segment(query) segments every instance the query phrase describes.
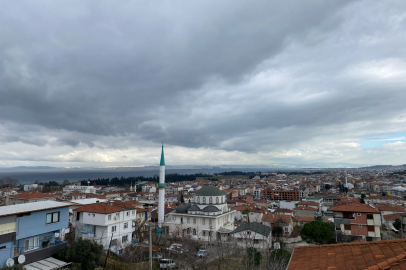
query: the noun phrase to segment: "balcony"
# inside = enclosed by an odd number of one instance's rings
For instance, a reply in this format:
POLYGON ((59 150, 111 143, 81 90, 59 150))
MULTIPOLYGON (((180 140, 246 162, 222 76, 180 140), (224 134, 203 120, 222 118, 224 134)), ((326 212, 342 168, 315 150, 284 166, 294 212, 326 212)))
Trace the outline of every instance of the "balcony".
POLYGON ((334 223, 339 224, 351 224, 350 219, 346 218, 334 218, 334 223))
MULTIPOLYGON (((67 246, 67 242, 55 240, 55 245, 44 248, 38 249, 30 252, 24 253, 26 260, 25 261, 26 264, 44 259, 50 257, 51 257, 59 251, 67 246)), ((15 263, 17 264, 18 263, 17 258, 18 260, 18 256, 13 258, 15 263)))

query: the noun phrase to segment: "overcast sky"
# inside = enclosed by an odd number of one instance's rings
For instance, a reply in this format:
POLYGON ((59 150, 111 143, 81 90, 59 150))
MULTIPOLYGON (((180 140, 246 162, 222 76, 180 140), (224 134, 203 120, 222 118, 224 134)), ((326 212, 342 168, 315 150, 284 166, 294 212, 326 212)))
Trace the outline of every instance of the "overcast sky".
POLYGON ((325 166, 338 166, 342 164, 405 164, 406 158, 406 1, 346 1, 342 0, 316 1, 259 1, 175 1, 28 1, 3 1, 0 5, 0 167, 21 166, 118 166, 159 164, 161 141, 165 144, 166 163, 170 165, 191 164, 213 165, 232 164, 302 166, 306 164, 321 164, 325 166))

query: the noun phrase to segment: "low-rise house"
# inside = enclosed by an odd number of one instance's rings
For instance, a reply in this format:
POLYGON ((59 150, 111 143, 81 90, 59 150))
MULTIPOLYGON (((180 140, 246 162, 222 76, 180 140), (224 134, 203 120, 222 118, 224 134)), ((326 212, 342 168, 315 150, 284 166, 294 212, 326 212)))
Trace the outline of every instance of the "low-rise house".
POLYGON ((405 208, 400 206, 393 205, 387 204, 388 205, 383 205, 378 207, 378 208, 381 212, 381 216, 386 215, 398 213, 405 213, 405 208))
POLYGON ((293 220, 291 215, 270 214, 264 214, 262 218, 262 224, 263 224, 272 228, 276 226, 280 226, 282 227, 284 236, 288 236, 292 233, 293 229, 293 220))
POLYGON ((316 219, 318 216, 318 211, 315 209, 311 207, 307 206, 299 206, 295 208, 295 215, 298 217, 308 217, 316 219))
POLYGON ((342 205, 336 206, 331 209, 334 213, 334 217, 335 231, 338 239, 339 237, 342 240, 352 240, 356 239, 361 240, 366 240, 373 241, 381 239, 380 229, 381 223, 380 212, 379 210, 368 205, 360 203, 361 204, 352 204, 342 205))
POLYGON ((37 202, 0 207, 0 266, 4 266, 7 260, 11 258, 16 264, 20 255, 25 255, 25 263, 30 263, 50 257, 66 246, 66 243, 56 238, 64 234, 64 230, 68 227, 69 213, 69 204, 60 202, 50 201, 37 202))
POLYGON ((303 226, 307 223, 314 221, 314 219, 309 217, 293 217, 293 226, 303 226))
POLYGON ((238 227, 233 231, 229 234, 234 238, 237 239, 237 243, 242 246, 247 247, 264 248, 264 249, 272 247, 272 231, 271 227, 262 224, 257 222, 247 223, 242 225, 238 227))
POLYGON ((27 191, 22 193, 14 195, 8 196, 6 198, 6 205, 12 205, 29 203, 33 202, 48 201, 55 201, 55 196, 47 194, 42 193, 37 191, 27 191))

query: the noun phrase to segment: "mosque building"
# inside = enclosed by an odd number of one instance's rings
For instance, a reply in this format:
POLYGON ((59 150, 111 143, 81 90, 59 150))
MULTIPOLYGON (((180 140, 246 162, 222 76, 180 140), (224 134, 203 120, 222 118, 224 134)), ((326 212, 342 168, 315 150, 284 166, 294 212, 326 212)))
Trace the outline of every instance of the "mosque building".
POLYGON ((218 188, 214 186, 204 186, 194 194, 194 203, 189 203, 178 206, 175 211, 169 213, 167 221, 165 225, 169 227, 169 234, 180 234, 180 236, 189 236, 193 239, 198 239, 208 241, 212 241, 218 239, 223 239, 228 238, 230 232, 234 230, 234 213, 235 211, 228 207, 226 201, 226 194, 218 188))

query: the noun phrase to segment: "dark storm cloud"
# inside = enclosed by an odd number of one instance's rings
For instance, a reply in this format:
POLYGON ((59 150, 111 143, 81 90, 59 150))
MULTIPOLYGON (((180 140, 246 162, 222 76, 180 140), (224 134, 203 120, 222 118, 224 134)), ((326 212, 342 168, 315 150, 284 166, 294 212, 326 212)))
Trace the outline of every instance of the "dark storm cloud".
POLYGON ((167 144, 192 148, 200 147, 223 150, 236 150, 252 153, 279 148, 289 148, 301 143, 319 138, 323 141, 338 139, 337 130, 347 130, 341 137, 347 137, 355 133, 376 132, 380 123, 401 117, 405 113, 402 100, 406 100, 404 88, 406 84, 394 70, 403 70, 405 21, 400 12, 405 5, 401 1, 392 1, 390 6, 378 3, 373 5, 363 1, 297 1, 286 3, 278 1, 210 1, 130 2, 84 1, 69 2, 40 1, 2 2, 0 12, 0 57, 0 123, 5 131, 0 137, 3 142, 20 142, 39 146, 52 145, 124 149, 128 146, 142 147, 163 141, 167 144), (363 125, 363 132, 355 131, 355 125, 363 125))
POLYGON ((219 77, 234 83, 260 62, 282 50, 284 45, 294 40, 305 39, 309 30, 328 31, 337 25, 336 10, 345 3, 338 1, 305 3, 298 1, 287 6, 265 1, 238 3, 232 2, 196 4, 181 2, 146 4, 139 3, 118 5, 77 2, 68 6, 52 2, 34 3, 29 2, 9 3, 3 8, 1 44, 2 51, 0 112, 3 119, 18 122, 35 124, 49 128, 72 130, 87 133, 111 135, 123 132, 135 132, 161 140, 163 135, 159 128, 144 122, 155 118, 160 111, 170 110, 178 105, 178 93, 199 88, 211 76, 219 77), (143 123, 140 129, 135 129, 138 123, 143 123))

